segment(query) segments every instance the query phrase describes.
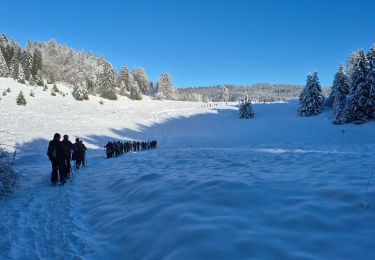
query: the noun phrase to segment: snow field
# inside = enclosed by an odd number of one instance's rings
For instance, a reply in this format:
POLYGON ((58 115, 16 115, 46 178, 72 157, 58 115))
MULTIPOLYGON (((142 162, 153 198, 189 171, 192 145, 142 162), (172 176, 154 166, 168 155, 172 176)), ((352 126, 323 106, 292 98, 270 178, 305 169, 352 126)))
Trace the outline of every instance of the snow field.
POLYGON ((375 211, 375 187, 370 184, 367 198, 370 208, 361 207, 369 175, 374 169, 373 156, 375 149, 374 121, 364 125, 333 125, 331 112, 326 111, 316 117, 302 118, 297 116, 297 103, 254 104, 255 119, 239 120, 234 105, 205 108, 199 103, 145 100, 137 102, 123 98, 116 102, 105 101, 103 106, 98 103, 100 99, 93 97, 87 102, 76 102, 70 97, 54 97, 40 89, 35 91, 35 100, 27 96, 27 107, 16 107, 15 97, 24 86, 7 79, 0 79, 0 90, 9 85, 12 89, 12 94, 1 99, 0 104, 2 128, 9 129, 16 135, 9 138, 21 147, 17 168, 22 175, 17 192, 8 198, 0 200, 0 219, 0 258, 9 259, 33 258, 78 259, 324 259, 374 259, 375 211), (79 170, 73 179, 63 187, 49 187, 50 166, 45 155, 47 142, 56 131, 83 139, 90 148, 88 155, 88 167, 79 170), (160 146, 157 150, 133 153, 109 160, 104 160, 102 146, 109 140, 119 138, 158 139, 160 146))

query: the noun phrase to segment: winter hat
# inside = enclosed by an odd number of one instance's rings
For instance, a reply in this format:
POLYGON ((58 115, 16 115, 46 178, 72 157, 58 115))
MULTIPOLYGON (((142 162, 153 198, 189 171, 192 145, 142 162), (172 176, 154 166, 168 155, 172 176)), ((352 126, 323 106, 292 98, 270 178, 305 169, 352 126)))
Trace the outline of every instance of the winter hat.
POLYGON ((55 133, 54 135, 54 139, 58 139, 62 136, 58 133, 55 133))

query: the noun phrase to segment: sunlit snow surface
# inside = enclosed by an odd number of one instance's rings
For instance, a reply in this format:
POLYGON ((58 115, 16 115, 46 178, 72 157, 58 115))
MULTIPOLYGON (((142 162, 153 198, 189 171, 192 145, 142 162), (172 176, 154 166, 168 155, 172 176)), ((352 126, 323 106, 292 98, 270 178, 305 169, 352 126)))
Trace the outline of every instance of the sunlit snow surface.
MULTIPOLYGON (((19 134, 18 141, 23 150, 17 162, 17 168, 22 175, 17 192, 0 200, 0 259, 7 259, 81 259, 308 259, 371 259, 375 257, 375 178, 370 185, 366 199, 364 194, 371 171, 375 171, 375 124, 336 126, 331 123, 331 114, 328 110, 315 118, 301 118, 296 116, 297 103, 254 105, 256 118, 252 120, 238 120, 234 107, 220 103, 217 107, 205 108, 200 104, 188 103, 120 100, 118 106, 109 104, 101 106, 95 98, 86 103, 45 95, 45 103, 37 99, 22 110, 15 106, 15 97, 5 97, 0 103, 2 120, 23 117, 23 124, 5 121, 5 127, 19 134), (89 152, 88 167, 81 169, 65 187, 50 187, 49 182, 49 164, 44 155, 48 138, 57 130, 51 128, 54 122, 62 131, 78 133, 92 148, 89 152), (105 145, 105 141, 121 136, 140 139, 157 138, 161 144, 157 150, 127 154, 116 159, 104 160, 103 151, 93 148, 105 145), (50 114, 64 104, 69 114, 50 114), (20 111, 27 111, 28 116, 22 115, 20 111), (87 109, 80 112, 79 106, 87 109)), ((12 84, 8 79, 0 82, 0 91, 5 83, 12 84)), ((26 88, 13 83, 13 88, 26 88)))

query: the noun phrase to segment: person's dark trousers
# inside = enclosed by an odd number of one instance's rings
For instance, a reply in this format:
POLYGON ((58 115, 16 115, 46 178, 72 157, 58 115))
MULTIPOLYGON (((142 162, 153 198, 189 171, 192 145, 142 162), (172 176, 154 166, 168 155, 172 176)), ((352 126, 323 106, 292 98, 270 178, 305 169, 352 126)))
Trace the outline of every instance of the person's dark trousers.
POLYGON ((86 166, 85 162, 85 158, 86 156, 85 152, 83 152, 83 156, 82 159, 83 157, 82 166, 86 166))
POLYGON ((71 162, 71 156, 66 156, 65 159, 64 164, 65 172, 64 170, 65 174, 65 179, 70 178, 71 162))
POLYGON ((64 164, 56 160, 53 160, 51 161, 52 165, 51 182, 57 182, 59 177, 61 183, 65 182, 65 173, 63 167, 64 164))

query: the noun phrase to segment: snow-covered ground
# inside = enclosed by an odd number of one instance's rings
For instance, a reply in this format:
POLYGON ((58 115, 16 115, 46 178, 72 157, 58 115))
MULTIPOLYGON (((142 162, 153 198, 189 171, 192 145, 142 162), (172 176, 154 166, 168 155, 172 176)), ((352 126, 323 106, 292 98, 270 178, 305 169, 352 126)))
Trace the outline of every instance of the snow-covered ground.
MULTIPOLYGON (((331 111, 326 111, 317 117, 303 118, 296 116, 297 102, 253 105, 256 116, 253 120, 239 120, 235 104, 208 104, 152 100, 134 101, 122 97, 119 101, 105 101, 104 105, 99 104, 99 98, 92 96, 88 102, 77 102, 70 96, 53 96, 37 87, 34 98, 27 96, 31 88, 7 79, 0 79, 0 93, 9 86, 13 91, 0 100, 0 129, 10 131, 12 135, 0 132, 0 138, 20 148, 16 164, 21 176, 19 185, 15 193, 0 200, 0 259, 236 259, 375 259, 375 175, 368 189, 367 200, 364 195, 370 174, 375 171, 375 122, 359 125, 333 125, 331 111), (81 138, 90 148, 88 155, 88 166, 78 171, 72 180, 63 187, 52 187, 49 183, 50 165, 45 155, 48 141, 55 132, 81 138), (157 150, 127 154, 110 160, 104 160, 102 147, 108 140, 129 138, 142 140, 156 139, 160 142, 157 150), (16 105, 15 99, 21 89, 25 92, 28 104, 24 107, 16 105), (362 207, 366 201, 371 207, 362 207)), ((57 86, 67 92, 66 87, 57 86)))

